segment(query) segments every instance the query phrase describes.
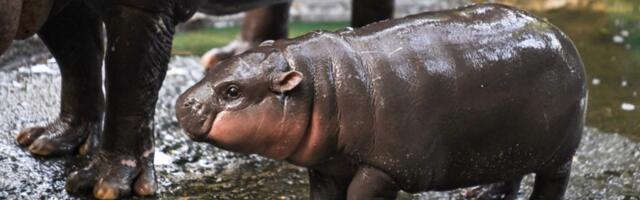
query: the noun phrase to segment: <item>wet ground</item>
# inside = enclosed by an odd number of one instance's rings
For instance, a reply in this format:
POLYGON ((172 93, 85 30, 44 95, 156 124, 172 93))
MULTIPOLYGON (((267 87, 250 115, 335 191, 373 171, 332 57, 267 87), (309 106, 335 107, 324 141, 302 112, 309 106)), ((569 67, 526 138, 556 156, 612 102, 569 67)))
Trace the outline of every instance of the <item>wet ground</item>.
MULTIPOLYGON (((634 200, 640 199, 640 107, 640 100, 637 93, 640 89, 640 17, 640 0, 620 1, 603 1, 605 6, 596 3, 581 7, 554 9, 542 9, 536 10, 567 32, 573 38, 581 53, 589 72, 590 94, 588 125, 579 150, 574 159, 573 172, 566 199, 611 199, 634 200)), ((195 143, 188 139, 178 125, 174 116, 174 102, 177 96, 201 77, 202 70, 196 57, 174 57, 160 95, 156 119, 156 165, 160 181, 159 199, 174 199, 186 197, 196 199, 308 199, 308 183, 305 170, 285 163, 266 159, 257 156, 234 154, 208 145, 195 143)), ((20 128, 35 125, 41 125, 52 119, 58 113, 60 78, 55 62, 49 60, 33 65, 0 70, 0 199, 69 199, 63 188, 68 173, 82 166, 87 158, 71 157, 52 159, 34 158, 16 144, 14 139, 20 128)), ((445 192, 433 192, 413 195, 402 194, 399 199, 463 199, 460 190, 445 192)), ((525 180, 520 198, 525 199, 530 193, 533 179, 530 175, 525 180)))
MULTIPOLYGON (((156 164, 160 180, 160 192, 158 197, 162 199, 171 199, 181 197, 216 199, 306 199, 308 195, 306 170, 285 163, 262 158, 258 156, 240 155, 217 149, 209 145, 194 143, 183 134, 174 117, 174 100, 179 94, 201 77, 202 71, 195 57, 175 57, 170 64, 170 69, 161 92, 161 97, 157 106, 156 127, 156 164)), ((9 199, 55 198, 64 199, 69 198, 63 189, 65 178, 69 172, 82 166, 86 159, 78 157, 70 157, 55 159, 45 159, 35 158, 17 146, 14 139, 20 128, 44 123, 57 114, 60 76, 55 62, 0 72, 0 134, 0 165, 0 198, 5 197, 9 199)), ((586 134, 581 147, 575 158, 574 172, 567 195, 568 199, 583 199, 587 197, 595 199, 640 199, 640 144, 622 135, 605 133, 593 128, 586 128, 586 134)), ((403 194, 402 199, 462 199, 461 191, 437 192, 413 195, 403 194)), ((528 195, 531 190, 531 177, 527 177, 522 196, 528 195)))

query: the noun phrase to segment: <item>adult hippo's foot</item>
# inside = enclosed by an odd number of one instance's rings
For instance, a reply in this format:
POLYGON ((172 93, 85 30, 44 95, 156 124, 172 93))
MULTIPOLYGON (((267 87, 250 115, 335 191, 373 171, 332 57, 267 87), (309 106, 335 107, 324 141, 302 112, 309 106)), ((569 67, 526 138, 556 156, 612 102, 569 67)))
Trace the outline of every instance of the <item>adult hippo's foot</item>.
POLYGON ((218 63, 232 56, 242 53, 247 50, 257 46, 265 40, 274 40, 286 38, 288 34, 288 20, 290 3, 280 3, 265 7, 255 9, 247 12, 243 22, 242 31, 236 38, 226 46, 212 49, 202 56, 201 62, 206 69, 209 69, 218 63))
POLYGON ((250 41, 246 41, 239 36, 235 38, 235 39, 225 46, 217 48, 213 48, 204 54, 201 59, 201 63, 205 68, 207 70, 213 67, 222 61, 230 57, 241 53, 253 47, 257 46, 259 45, 255 43, 250 41))
POLYGON ((97 144, 97 137, 101 130, 102 125, 100 121, 88 122, 77 122, 66 117, 61 116, 51 123, 44 127, 37 127, 25 128, 18 134, 17 141, 20 145, 27 147, 32 154, 42 156, 48 156, 72 154, 78 152, 82 155, 88 154, 93 150, 97 144))
POLYGON ((141 196, 149 196, 154 194, 157 188, 155 172, 153 165, 153 152, 150 151, 137 158, 135 157, 102 152, 96 154, 88 167, 72 173, 67 181, 66 188, 67 193, 76 194, 92 192, 95 198, 100 199, 113 199, 134 194, 141 196))

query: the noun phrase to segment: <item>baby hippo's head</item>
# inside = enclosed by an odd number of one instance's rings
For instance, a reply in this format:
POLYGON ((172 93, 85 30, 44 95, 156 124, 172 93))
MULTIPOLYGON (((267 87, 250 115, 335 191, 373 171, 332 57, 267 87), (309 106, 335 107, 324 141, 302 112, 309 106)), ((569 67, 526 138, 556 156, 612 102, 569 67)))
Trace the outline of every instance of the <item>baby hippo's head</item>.
POLYGON ((232 151, 244 153, 255 153, 277 159, 285 159, 293 153, 304 136, 307 120, 305 111, 298 108, 290 95, 301 89, 303 74, 290 68, 282 52, 272 47, 260 47, 243 54, 230 58, 209 70, 204 78, 181 95, 176 104, 176 112, 178 120, 189 136, 193 140, 211 143, 218 147, 232 151))

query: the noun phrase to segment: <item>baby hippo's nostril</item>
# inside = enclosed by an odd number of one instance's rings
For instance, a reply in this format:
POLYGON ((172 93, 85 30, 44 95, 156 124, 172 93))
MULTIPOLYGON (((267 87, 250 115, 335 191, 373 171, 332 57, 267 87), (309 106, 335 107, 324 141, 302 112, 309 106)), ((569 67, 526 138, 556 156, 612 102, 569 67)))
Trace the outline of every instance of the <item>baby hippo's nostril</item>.
POLYGON ((203 106, 204 105, 198 102, 196 102, 194 106, 193 106, 195 110, 201 110, 203 106))
POLYGON ((196 99, 190 98, 188 99, 183 103, 183 107, 185 108, 189 108, 193 106, 193 105, 198 103, 196 99))
POLYGON ((208 109, 205 109, 205 105, 195 98, 188 98, 188 100, 187 98, 183 104, 182 103, 184 111, 190 112, 194 111, 199 114, 203 114, 203 113, 208 111, 208 109))

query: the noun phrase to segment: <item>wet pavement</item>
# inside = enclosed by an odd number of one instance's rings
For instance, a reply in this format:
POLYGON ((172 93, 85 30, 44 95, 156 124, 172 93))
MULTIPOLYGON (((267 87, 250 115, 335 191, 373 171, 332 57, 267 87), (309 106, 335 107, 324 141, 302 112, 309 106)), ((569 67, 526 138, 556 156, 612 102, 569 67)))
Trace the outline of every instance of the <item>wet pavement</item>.
MULTIPOLYGON (((527 6, 561 28, 573 39, 582 55, 589 76, 590 94, 588 121, 580 148, 574 159, 573 171, 566 199, 601 199, 640 200, 640 98, 637 94, 640 90, 640 0, 563 1, 579 3, 558 8, 546 5, 526 5, 520 0, 504 0, 504 2, 527 6)), ((196 199, 308 199, 308 182, 305 169, 253 155, 242 155, 221 150, 209 145, 192 142, 184 134, 175 119, 174 104, 177 96, 202 76, 202 70, 196 57, 174 57, 162 89, 156 111, 156 166, 160 184, 158 199, 175 199, 185 197, 196 199)), ((68 174, 87 163, 87 158, 73 156, 51 159, 33 157, 24 149, 18 147, 14 138, 21 128, 36 125, 43 125, 57 115, 59 103, 60 75, 54 60, 43 60, 42 47, 33 42, 25 42, 27 51, 15 51, 14 57, 22 57, 26 52, 37 51, 38 55, 17 61, 0 56, 0 65, 20 66, 24 63, 41 63, 20 67, 11 67, 0 70, 0 199, 73 199, 64 192, 64 183, 68 174)), ((404 193, 398 199, 463 199, 461 190, 444 192, 433 192, 411 195, 404 193)), ((533 177, 528 175, 518 198, 525 199, 531 193, 533 177)))

